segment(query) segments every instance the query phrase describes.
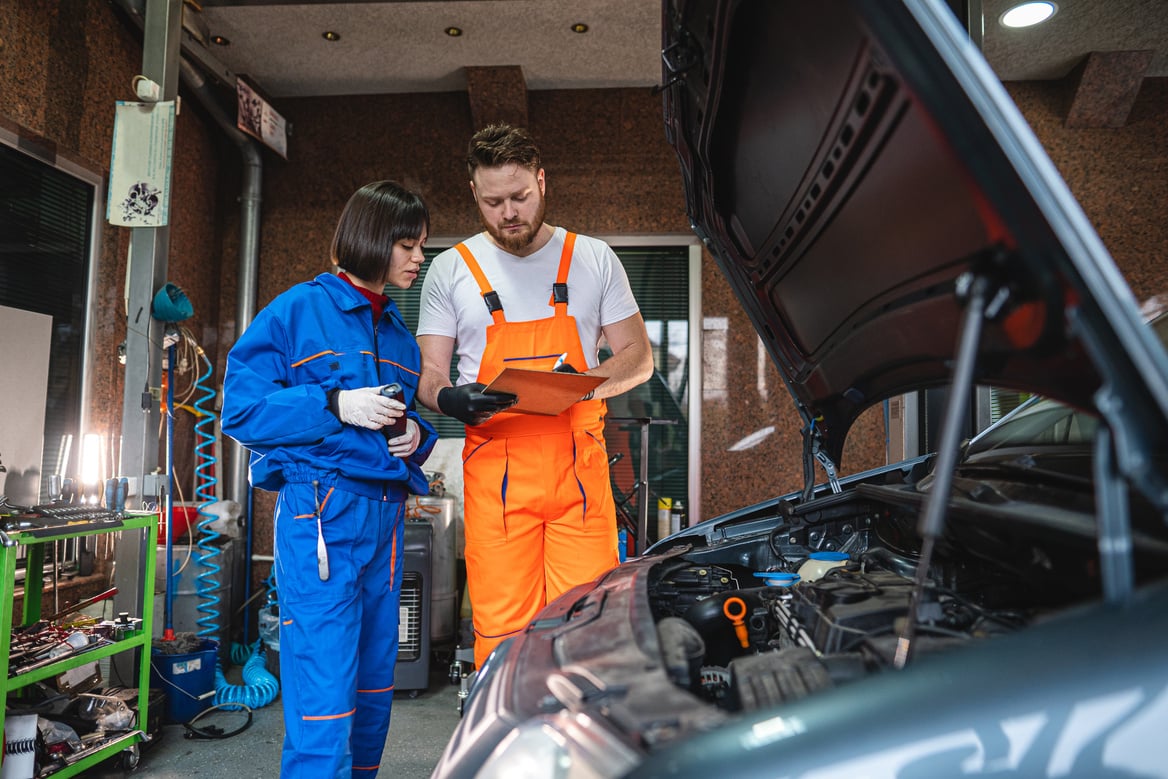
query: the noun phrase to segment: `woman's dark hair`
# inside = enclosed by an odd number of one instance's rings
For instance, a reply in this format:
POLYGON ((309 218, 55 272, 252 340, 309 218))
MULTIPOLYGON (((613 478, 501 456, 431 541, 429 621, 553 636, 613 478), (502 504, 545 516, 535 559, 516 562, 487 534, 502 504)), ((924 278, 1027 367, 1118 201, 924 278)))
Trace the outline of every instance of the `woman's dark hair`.
POLYGON ((493 168, 513 163, 536 173, 541 165, 541 157, 539 148, 532 136, 524 129, 505 124, 491 124, 475 133, 468 145, 467 166, 469 175, 473 179, 475 170, 479 167, 493 168))
POLYGON ((362 187, 349 199, 340 216, 331 247, 331 257, 342 270, 364 281, 376 281, 384 278, 388 269, 394 244, 402 239, 417 239, 429 230, 429 213, 426 205, 420 196, 393 181, 385 180, 371 183, 362 187))

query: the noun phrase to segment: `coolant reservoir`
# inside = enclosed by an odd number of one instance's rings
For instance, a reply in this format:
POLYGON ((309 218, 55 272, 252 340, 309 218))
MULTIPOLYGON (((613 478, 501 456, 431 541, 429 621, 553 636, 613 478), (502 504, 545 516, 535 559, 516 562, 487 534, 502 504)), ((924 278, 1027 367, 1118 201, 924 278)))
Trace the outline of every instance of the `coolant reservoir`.
POLYGON ((798 574, 801 582, 808 582, 818 580, 830 569, 843 566, 848 562, 848 554, 841 552, 820 551, 811 553, 808 559, 798 568, 798 574))

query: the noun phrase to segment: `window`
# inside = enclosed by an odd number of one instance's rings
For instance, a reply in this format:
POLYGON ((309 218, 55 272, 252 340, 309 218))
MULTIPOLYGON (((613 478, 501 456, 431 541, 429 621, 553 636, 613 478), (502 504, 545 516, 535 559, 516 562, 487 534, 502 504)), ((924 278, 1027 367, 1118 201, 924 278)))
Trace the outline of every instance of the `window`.
MULTIPOLYGON (((52 317, 43 447, 36 476, 40 483, 30 491, 36 502, 47 500, 47 475, 67 469, 68 463, 58 463, 67 442, 80 429, 87 290, 97 186, 0 142, 0 305, 52 317)), ((0 457, 5 453, 6 442, 0 441, 0 457)), ((29 402, 40 403, 41 397, 26 397, 29 402)), ((18 403, 20 398, 7 398, 6 404, 18 403)), ((80 443, 73 440, 73 459, 80 443)))

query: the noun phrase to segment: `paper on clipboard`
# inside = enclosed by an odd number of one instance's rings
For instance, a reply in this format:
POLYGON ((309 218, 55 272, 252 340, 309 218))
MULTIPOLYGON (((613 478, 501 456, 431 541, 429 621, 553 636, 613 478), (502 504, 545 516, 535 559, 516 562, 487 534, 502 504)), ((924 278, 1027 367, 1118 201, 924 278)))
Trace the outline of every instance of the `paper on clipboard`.
POLYGON ((510 407, 505 411, 554 416, 558 415, 604 381, 605 377, 507 367, 484 389, 485 393, 499 392, 515 394, 518 398, 516 405, 510 407))

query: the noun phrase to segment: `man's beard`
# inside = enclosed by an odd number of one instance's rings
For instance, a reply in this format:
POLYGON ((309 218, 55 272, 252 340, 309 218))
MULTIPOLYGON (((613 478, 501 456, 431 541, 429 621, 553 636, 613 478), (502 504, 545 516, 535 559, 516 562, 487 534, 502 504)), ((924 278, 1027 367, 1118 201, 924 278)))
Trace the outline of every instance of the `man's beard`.
MULTIPOLYGON (((546 207, 546 200, 540 194, 540 203, 534 219, 531 223, 523 223, 526 229, 518 232, 505 232, 497 226, 484 219, 480 210, 480 219, 489 234, 502 249, 514 254, 518 254, 532 243, 543 224, 546 207)), ((519 224, 518 222, 510 222, 503 227, 519 224)))

